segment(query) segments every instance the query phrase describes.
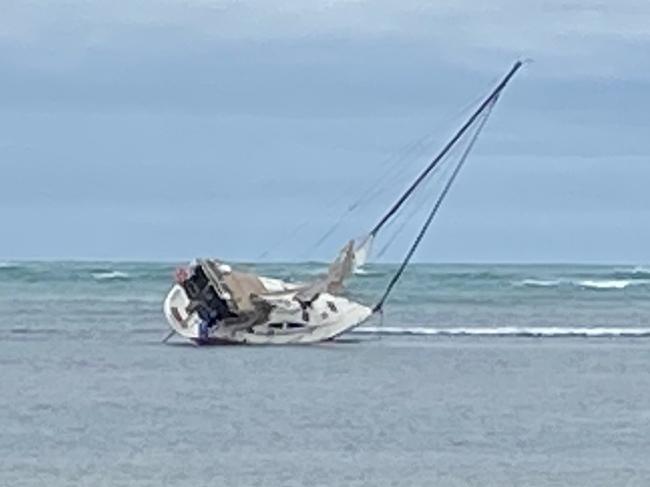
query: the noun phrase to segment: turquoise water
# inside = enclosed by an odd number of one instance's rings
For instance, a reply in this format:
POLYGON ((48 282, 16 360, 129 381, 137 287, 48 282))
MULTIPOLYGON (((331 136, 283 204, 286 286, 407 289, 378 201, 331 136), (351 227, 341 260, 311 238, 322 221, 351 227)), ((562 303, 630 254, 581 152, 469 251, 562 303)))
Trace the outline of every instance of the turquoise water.
MULTIPOLYGON (((650 268, 642 266, 530 266, 414 265, 387 304, 383 321, 377 318, 337 342, 308 347, 194 347, 178 341, 166 346, 159 343, 166 330, 160 302, 171 283, 174 263, 0 263, 0 480, 2 485, 131 485, 419 485, 650 486, 650 268)), ((395 267, 377 264, 352 279, 348 294, 368 304, 375 304, 395 267)), ((324 264, 243 265, 262 273, 297 281, 316 276, 325 269, 324 264)))
MULTIPOLYGON (((603 333, 643 334, 644 329, 650 329, 650 266, 615 266, 427 265, 419 264, 409 268, 387 303, 382 324, 387 327, 425 328, 424 332, 464 330, 486 335, 509 327, 513 335, 534 328, 549 334, 575 331, 579 334, 593 328, 603 333)), ((20 332, 35 333, 46 330, 68 333, 108 334, 141 333, 145 330, 164 332, 165 327, 160 310, 163 297, 169 288, 176 265, 168 263, 64 262, 46 263, 18 263, 2 262, 0 269, 0 332, 20 332)), ((375 304, 395 269, 392 265, 370 265, 351 280, 347 292, 351 297, 369 305, 375 304)), ((305 281, 314 278, 326 270, 325 264, 242 264, 242 268, 291 281, 305 281)), ((380 319, 374 319, 368 326, 380 326, 380 319)))

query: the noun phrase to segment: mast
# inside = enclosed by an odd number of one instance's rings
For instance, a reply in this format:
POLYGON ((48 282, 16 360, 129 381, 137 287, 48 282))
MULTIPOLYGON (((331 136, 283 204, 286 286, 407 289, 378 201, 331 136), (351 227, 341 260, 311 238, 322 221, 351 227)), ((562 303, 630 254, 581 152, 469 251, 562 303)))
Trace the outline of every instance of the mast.
POLYGON ((408 265, 417 248, 423 239, 429 227, 468 157, 504 88, 513 76, 524 63, 517 61, 502 81, 480 106, 434 160, 430 164, 375 227, 369 236, 371 238, 391 216, 395 213, 417 186, 440 161, 470 127, 474 126, 474 131, 467 145, 456 164, 452 174, 434 203, 424 223, 397 271, 392 277, 388 285, 380 299, 373 309, 374 313, 381 312, 388 297, 408 265))
POLYGON ((417 248, 422 240, 460 171, 464 165, 482 130, 492 110, 498 99, 499 93, 489 103, 486 110, 482 113, 482 117, 478 123, 476 128, 467 146, 463 152, 453 171, 451 176, 446 183, 441 193, 436 200, 417 236, 397 271, 391 279, 381 298, 373 309, 373 312, 381 312, 384 304, 394 287, 408 265, 417 248))
POLYGON ((502 80, 488 96, 448 143, 443 148, 440 152, 429 164, 402 195, 384 215, 368 234, 367 240, 371 240, 395 213, 410 196, 417 187, 430 173, 447 154, 483 112, 499 95, 514 75, 523 65, 523 61, 517 61, 502 80))

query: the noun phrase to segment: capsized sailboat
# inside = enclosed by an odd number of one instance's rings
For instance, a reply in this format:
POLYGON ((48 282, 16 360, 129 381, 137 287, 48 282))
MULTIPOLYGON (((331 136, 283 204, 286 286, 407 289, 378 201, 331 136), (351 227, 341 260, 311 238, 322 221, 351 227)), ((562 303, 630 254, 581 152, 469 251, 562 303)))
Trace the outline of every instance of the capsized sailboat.
POLYGON ((373 309, 340 296, 344 280, 350 275, 353 268, 353 242, 349 242, 331 266, 327 274, 311 283, 297 284, 232 269, 228 264, 213 259, 199 259, 186 271, 177 272, 177 281, 165 299, 164 312, 174 333, 199 343, 291 344, 296 343, 314 343, 334 338, 366 320, 372 313, 373 309))
POLYGON ((291 283, 276 279, 234 269, 227 263, 214 259, 197 259, 188 266, 177 270, 175 283, 164 300, 163 309, 171 331, 164 341, 176 334, 198 344, 222 343, 259 344, 309 344, 333 339, 366 321, 374 314, 381 312, 388 297, 409 263, 467 158, 492 110, 506 86, 523 64, 518 60, 504 77, 436 156, 382 216, 374 227, 358 242, 352 240, 345 245, 324 276, 307 283, 291 283), (453 161, 453 169, 442 190, 436 199, 425 221, 400 266, 389 282, 384 293, 374 306, 368 306, 351 300, 343 295, 345 281, 368 260, 373 240, 404 204, 440 164, 450 160, 450 151, 463 141, 467 142, 459 157, 453 161))

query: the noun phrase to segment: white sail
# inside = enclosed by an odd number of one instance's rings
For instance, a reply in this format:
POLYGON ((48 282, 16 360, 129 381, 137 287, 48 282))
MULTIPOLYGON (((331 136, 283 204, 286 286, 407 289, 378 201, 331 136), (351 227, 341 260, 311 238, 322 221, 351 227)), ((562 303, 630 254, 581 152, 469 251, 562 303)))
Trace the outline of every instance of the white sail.
POLYGON ((368 260, 372 249, 372 245, 374 238, 372 235, 367 235, 356 248, 354 251, 354 260, 353 271, 356 272, 360 270, 365 264, 368 260))

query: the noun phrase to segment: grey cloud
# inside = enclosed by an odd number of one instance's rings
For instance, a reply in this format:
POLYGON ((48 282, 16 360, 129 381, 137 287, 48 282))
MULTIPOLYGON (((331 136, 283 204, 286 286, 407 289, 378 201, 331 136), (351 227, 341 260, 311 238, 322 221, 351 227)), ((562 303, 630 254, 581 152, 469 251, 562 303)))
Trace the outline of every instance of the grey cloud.
MULTIPOLYGON (((546 76, 614 76, 623 72, 626 77, 647 78, 647 70, 637 69, 643 62, 650 39, 650 5, 632 0, 612 2, 545 0, 494 0, 490 2, 455 0, 428 2, 411 0, 395 1, 251 1, 247 2, 186 0, 150 1, 137 0, 126 3, 107 1, 58 1, 43 3, 7 2, 0 24, 0 43, 29 49, 44 48, 42 55, 32 61, 46 66, 52 55, 63 65, 79 62, 87 49, 109 47, 116 50, 150 52, 176 45, 188 50, 241 41, 250 42, 346 40, 350 42, 366 42, 384 39, 399 43, 426 43, 438 57, 446 57, 448 62, 489 70, 497 62, 517 56, 529 56, 539 61, 546 76), (159 32, 165 32, 169 41, 160 43, 159 32)), ((29 57, 20 56, 22 62, 29 63, 29 57)))

